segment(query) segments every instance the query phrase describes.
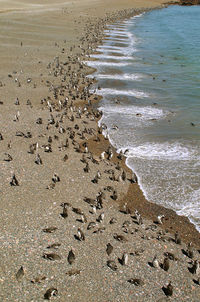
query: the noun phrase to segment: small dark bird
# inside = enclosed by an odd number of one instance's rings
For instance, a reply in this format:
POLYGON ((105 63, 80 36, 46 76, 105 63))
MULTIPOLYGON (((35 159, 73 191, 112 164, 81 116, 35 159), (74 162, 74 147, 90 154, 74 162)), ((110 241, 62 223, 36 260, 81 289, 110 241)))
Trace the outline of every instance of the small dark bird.
POLYGON ((88 227, 87 225, 87 230, 89 230, 95 227, 96 226, 96 222, 89 222, 88 227))
POLYGON ((114 240, 115 239, 118 241, 125 242, 128 240, 122 235, 114 234, 113 238, 114 236, 114 240))
POLYGON ((5 154, 6 158, 5 156, 4 161, 5 161, 9 162, 13 160, 12 156, 10 154, 6 153, 5 154))
POLYGON ((163 270, 168 271, 170 266, 169 259, 170 258, 166 257, 165 256, 164 261, 162 265, 163 270))
POLYGON ((68 262, 71 266, 74 262, 75 260, 75 255, 72 249, 69 251, 68 258, 68 262))
POLYGON ((113 200, 117 200, 118 196, 116 191, 114 189, 113 194, 111 197, 113 200))
POLYGON ((15 175, 16 174, 13 174, 10 184, 12 186, 19 186, 19 183, 15 175))
POLYGON ((78 240, 83 241, 85 241, 85 236, 83 232, 80 228, 78 228, 78 232, 77 236, 78 240))
POLYGON ((107 261, 107 266, 110 268, 114 271, 118 270, 117 269, 117 266, 115 262, 116 261, 110 260, 107 261))
POLYGON ((171 284, 171 280, 168 285, 166 286, 168 287, 164 287, 162 288, 166 296, 172 296, 173 294, 173 286, 171 284))
POLYGON ((55 172, 52 178, 52 180, 54 183, 59 182, 60 182, 60 178, 55 172))
POLYGON ((175 234, 175 240, 174 240, 176 244, 181 244, 181 238, 178 233, 177 231, 175 234))
POLYGON ((135 173, 133 173, 131 178, 130 181, 132 183, 138 183, 138 181, 137 177, 135 173))
POLYGON ((63 211, 61 215, 63 218, 67 218, 68 216, 68 210, 66 205, 63 206, 63 211))
POLYGON ((66 153, 64 157, 63 156, 63 160, 65 163, 68 159, 68 155, 66 153))
POLYGON ((98 220, 96 221, 101 223, 104 219, 104 213, 101 213, 97 219, 98 220))
POLYGON ((106 252, 108 256, 112 253, 113 249, 113 247, 109 242, 107 245, 106 252))
POLYGON ((122 181, 125 181, 126 179, 126 174, 124 170, 123 171, 121 177, 122 181))
POLYGON ((16 277, 17 281, 21 281, 21 280, 25 273, 22 265, 16 274, 16 277))
POLYGON ((117 219, 113 217, 114 218, 110 218, 112 219, 108 222, 111 224, 113 224, 117 222, 117 219))
POLYGON ((54 243, 52 244, 48 246, 47 245, 47 249, 57 249, 62 245, 59 243, 54 243))
POLYGON ((50 228, 45 228, 44 227, 43 232, 48 233, 53 233, 54 232, 59 228, 55 227, 48 227, 50 228))
POLYGON ((195 260, 193 263, 193 265, 190 270, 191 272, 191 273, 199 275, 200 273, 200 265, 198 260, 195 260))
POLYGON ((49 300, 52 298, 50 297, 57 296, 58 292, 59 291, 55 288, 52 287, 50 288, 46 291, 44 295, 44 299, 49 300))
POLYGON ((36 121, 37 124, 42 124, 42 118, 38 118, 36 121))
POLYGON ((128 282, 135 285, 136 286, 143 286, 144 285, 144 281, 138 278, 132 278, 128 280, 128 282))
POLYGON ((128 254, 126 253, 125 252, 122 256, 121 260, 120 258, 120 263, 123 265, 127 265, 128 261, 128 254))
POLYGON ((0 141, 3 140, 3 136, 0 132, 0 141))
POLYGON ((46 259, 53 261, 60 260, 61 260, 61 256, 57 255, 59 254, 51 253, 44 253, 43 258, 46 259))
POLYGON ((79 215, 83 215, 84 214, 82 210, 79 208, 77 208, 73 207, 72 210, 73 212, 79 215))
POLYGON ((46 280, 46 276, 37 276, 39 277, 35 277, 35 278, 31 280, 31 283, 36 284, 41 284, 42 281, 46 280))
POLYGON ((42 160, 39 154, 37 154, 36 157, 35 163, 39 165, 42 165, 42 160))
POLYGON ((192 247, 192 242, 190 242, 189 244, 188 242, 187 250, 185 252, 188 257, 192 259, 194 256, 194 251, 192 247))
POLYGON ((90 169, 89 166, 89 164, 87 162, 86 165, 83 169, 85 173, 88 173, 90 169))

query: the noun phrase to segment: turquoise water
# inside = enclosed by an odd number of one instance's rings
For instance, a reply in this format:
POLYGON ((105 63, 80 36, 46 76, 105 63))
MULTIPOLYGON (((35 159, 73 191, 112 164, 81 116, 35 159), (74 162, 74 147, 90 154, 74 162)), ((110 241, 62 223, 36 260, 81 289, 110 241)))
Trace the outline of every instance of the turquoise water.
POLYGON ((105 32, 106 38, 102 45, 98 47, 99 55, 92 55, 98 60, 87 63, 97 68, 95 75, 101 88, 97 93, 104 96, 100 106, 104 113, 101 123, 105 123, 108 128, 107 132, 112 143, 118 150, 126 150, 127 164, 137 173, 140 186, 148 200, 165 206, 174 209, 178 214, 188 216, 200 231, 200 33, 200 6, 186 7, 173 6, 163 9, 150 11, 127 20, 110 25, 105 32), (118 126, 117 130, 112 126, 118 126))

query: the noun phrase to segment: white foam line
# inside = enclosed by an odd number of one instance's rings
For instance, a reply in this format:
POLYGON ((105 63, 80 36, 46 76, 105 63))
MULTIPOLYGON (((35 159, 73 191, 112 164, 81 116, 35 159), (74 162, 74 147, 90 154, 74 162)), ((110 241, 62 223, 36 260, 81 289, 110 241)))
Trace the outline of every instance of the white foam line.
POLYGON ((141 91, 133 90, 120 90, 107 88, 103 88, 97 91, 98 96, 99 95, 120 95, 133 96, 137 98, 142 98, 150 96, 146 93, 141 91))
POLYGON ((126 31, 105 31, 104 33, 108 34, 110 36, 118 36, 127 37, 128 36, 126 31))
POLYGON ((120 62, 112 62, 96 61, 83 61, 83 63, 88 65, 88 66, 96 68, 96 67, 101 66, 115 66, 119 67, 126 66, 130 65, 132 63, 125 62, 121 63, 123 62, 118 63, 120 62))
POLYGON ((99 74, 95 75, 95 78, 101 79, 122 80, 127 80, 131 81, 140 80, 142 77, 142 75, 130 74, 120 74, 122 75, 118 74, 99 74))
POLYGON ((98 51, 113 52, 127 54, 132 54, 132 53, 137 51, 137 49, 132 47, 121 47, 106 45, 102 45, 104 46, 99 46, 96 50, 98 51))
POLYGON ((115 42, 122 42, 125 43, 123 42, 128 43, 129 41, 129 37, 127 36, 123 38, 115 38, 114 36, 110 36, 110 35, 106 37, 105 40, 108 41, 108 39, 111 43, 112 41, 115 42))
POLYGON ((117 53, 121 54, 124 53, 123 48, 121 49, 123 50, 117 49, 113 49, 115 50, 111 49, 97 48, 96 51, 99 51, 105 53, 111 52, 112 53, 117 53))
POLYGON ((108 41, 112 43, 112 42, 115 43, 120 44, 124 44, 122 45, 126 44, 127 45, 123 47, 130 47, 130 43, 129 45, 128 41, 123 41, 117 40, 119 41, 111 39, 110 39, 108 40, 103 40, 104 43, 108 42, 108 41))
POLYGON ((106 59, 110 60, 108 59, 115 60, 122 60, 120 61, 129 60, 133 60, 133 57, 127 56, 114 56, 102 54, 94 54, 90 55, 90 57, 100 59, 104 59, 108 60, 106 59))

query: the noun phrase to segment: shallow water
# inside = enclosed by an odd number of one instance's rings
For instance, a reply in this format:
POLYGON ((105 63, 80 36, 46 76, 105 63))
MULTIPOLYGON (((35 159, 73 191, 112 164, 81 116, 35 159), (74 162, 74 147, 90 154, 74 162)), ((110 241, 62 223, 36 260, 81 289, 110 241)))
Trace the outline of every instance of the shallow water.
POLYGON ((127 164, 137 173, 140 186, 148 200, 173 209, 179 214, 188 216, 200 231, 200 55, 200 22, 200 7, 196 6, 189 7, 171 6, 170 7, 145 13, 119 23, 109 25, 106 31, 106 38, 102 45, 97 48, 99 54, 92 55, 98 60, 87 62, 91 66, 97 68, 95 75, 101 88, 97 93, 104 97, 99 106, 104 113, 101 121, 107 125, 110 139, 113 145, 119 150, 126 150, 127 164), (118 125, 118 130, 112 128, 118 125))

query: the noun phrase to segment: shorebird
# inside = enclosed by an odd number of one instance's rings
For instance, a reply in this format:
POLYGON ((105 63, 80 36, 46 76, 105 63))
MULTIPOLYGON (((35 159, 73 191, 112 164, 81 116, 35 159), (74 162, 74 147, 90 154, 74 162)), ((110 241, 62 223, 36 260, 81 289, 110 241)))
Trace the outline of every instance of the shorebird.
POLYGON ((64 203, 63 207, 63 211, 61 215, 63 218, 67 218, 68 216, 68 210, 66 205, 64 203))
POLYGON ((50 288, 46 291, 44 295, 44 299, 49 300, 51 299, 52 298, 50 297, 57 296, 58 292, 58 290, 56 288, 52 287, 50 288))
POLYGON ((187 248, 187 250, 185 252, 188 257, 192 259, 194 256, 194 251, 192 247, 192 242, 189 242, 187 248))
POLYGON ((74 262, 75 260, 75 255, 72 249, 69 251, 68 258, 68 262, 71 266, 74 262))
POLYGON ((20 105, 20 103, 18 97, 17 97, 14 104, 16 105, 20 105))
POLYGON ((107 245, 106 252, 108 256, 112 253, 113 249, 113 247, 109 242, 107 245))
POLYGON ((101 213, 97 219, 97 221, 101 223, 104 219, 104 213, 101 213))
POLYGON ((200 274, 200 265, 198 260, 195 260, 193 263, 193 265, 190 270, 191 272, 192 273, 198 275, 200 274))
POLYGON ((159 263, 157 257, 157 255, 155 255, 152 261, 152 266, 155 268, 159 268, 159 263))
POLYGON ((110 268, 114 271, 118 270, 117 269, 117 266, 115 262, 116 261, 110 260, 107 261, 107 266, 110 268))
POLYGON ((163 287, 163 290, 166 296, 172 296, 173 294, 173 286, 171 284, 171 280, 168 285, 165 287, 163 287))
POLYGON ((42 160, 39 154, 37 154, 36 157, 35 163, 39 165, 42 165, 42 160))
POLYGON ((87 162, 86 165, 83 169, 84 172, 87 173, 89 172, 90 168, 89 169, 89 164, 87 162))
POLYGON ((127 265, 128 261, 128 253, 125 253, 122 255, 122 259, 121 257, 120 261, 122 265, 127 265))
POLYGON ((60 182, 60 178, 55 172, 52 178, 52 180, 54 183, 59 182, 60 182))
POLYGON ((9 162, 13 160, 12 156, 10 154, 6 153, 4 153, 6 157, 4 158, 4 162, 5 161, 9 162))
POLYGON ((52 261, 61 260, 61 256, 55 253, 44 253, 43 256, 44 259, 47 259, 52 261))
POLYGON ((87 227, 87 230, 89 230, 93 228, 97 225, 96 222, 92 222, 94 221, 90 222, 89 223, 87 227))
POLYGON ((83 241, 85 241, 85 236, 83 232, 79 227, 78 229, 77 236, 78 240, 83 241))
POLYGON ((17 281, 20 281, 24 275, 25 273, 23 266, 22 265, 18 271, 17 270, 16 277, 17 281))
POLYGON ((136 278, 132 278, 128 280, 128 282, 135 285, 136 286, 140 286, 144 285, 144 281, 142 279, 136 278))
POLYGON ((16 174, 13 174, 10 184, 12 186, 19 186, 19 183, 15 175, 16 174))
POLYGON ((166 257, 165 256, 164 261, 162 265, 163 270, 168 271, 170 266, 169 259, 170 258, 166 257))
POLYGON ((138 183, 138 181, 137 177, 135 173, 133 173, 131 178, 130 181, 132 183, 138 183))
POLYGON ((157 216, 157 223, 159 224, 163 224, 162 219, 166 216, 162 215, 158 215, 160 216, 157 216))
POLYGON ((118 192, 114 190, 113 193, 113 195, 111 196, 113 200, 117 200, 118 196, 117 193, 118 192))
POLYGON ((180 237, 178 232, 176 230, 175 236, 175 240, 174 240, 176 244, 181 244, 181 237, 180 237))

